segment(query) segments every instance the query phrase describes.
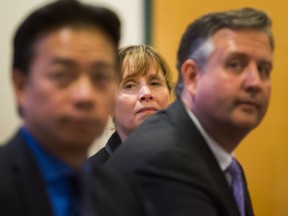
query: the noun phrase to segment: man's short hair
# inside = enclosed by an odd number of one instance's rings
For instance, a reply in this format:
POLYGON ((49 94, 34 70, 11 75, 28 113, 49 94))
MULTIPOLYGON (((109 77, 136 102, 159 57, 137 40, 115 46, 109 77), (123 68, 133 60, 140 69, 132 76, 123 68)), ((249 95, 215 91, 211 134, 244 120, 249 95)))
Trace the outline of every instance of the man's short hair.
POLYGON ((116 14, 107 8, 83 4, 77 1, 65 0, 54 2, 38 9, 28 16, 18 28, 15 34, 13 44, 13 59, 12 66, 27 74, 29 73, 29 68, 34 55, 34 50, 33 50, 35 42, 41 35, 58 29, 63 27, 70 26, 89 26, 98 28, 105 32, 115 46, 115 57, 119 45, 120 37, 120 21, 116 14))
POLYGON ((183 35, 178 49, 177 62, 177 66, 179 78, 177 84, 175 88, 175 93, 177 97, 180 97, 183 89, 183 79, 181 73, 181 67, 184 62, 188 59, 193 59, 197 64, 200 70, 205 64, 213 49, 210 39, 215 33, 221 29, 226 28, 234 30, 252 30, 264 32, 268 37, 270 45, 272 51, 274 48, 274 42, 273 35, 271 31, 271 20, 265 12, 251 8, 240 8, 242 9, 223 11, 225 12, 210 13, 203 16, 199 18, 190 24, 183 35))

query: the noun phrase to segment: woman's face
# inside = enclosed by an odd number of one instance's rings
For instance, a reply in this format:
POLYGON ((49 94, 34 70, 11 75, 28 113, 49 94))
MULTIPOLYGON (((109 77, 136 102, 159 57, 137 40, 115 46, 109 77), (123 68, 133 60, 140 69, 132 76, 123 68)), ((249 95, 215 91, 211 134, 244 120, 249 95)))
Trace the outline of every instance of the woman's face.
POLYGON ((120 83, 118 92, 116 96, 116 101, 114 113, 115 125, 117 131, 122 139, 121 134, 123 134, 127 137, 132 131, 142 123, 144 119, 158 111, 167 107, 169 103, 170 97, 170 92, 166 83, 164 75, 162 71, 157 72, 156 67, 151 67, 147 74, 139 73, 135 75, 131 76, 127 75, 127 71, 124 71, 123 78, 120 83))

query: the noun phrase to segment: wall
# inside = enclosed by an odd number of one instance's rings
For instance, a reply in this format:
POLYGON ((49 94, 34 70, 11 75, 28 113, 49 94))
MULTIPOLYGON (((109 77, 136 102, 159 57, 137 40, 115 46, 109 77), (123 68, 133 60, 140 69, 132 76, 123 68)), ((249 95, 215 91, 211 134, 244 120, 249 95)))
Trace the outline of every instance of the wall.
MULTIPOLYGON (((12 54, 11 49, 11 43, 14 32, 19 23, 35 8, 47 3, 52 2, 51 0, 3 0, 0 4, 0 26, 1 30, 0 51, 0 84, 1 88, 0 95, 0 143, 2 143, 10 137, 19 126, 20 122, 15 109, 16 105, 13 96, 11 85, 10 71, 11 57, 12 54)), ((114 10, 119 16, 122 22, 122 35, 121 46, 132 44, 138 44, 144 41, 143 33, 144 29, 143 12, 142 0, 82 0, 82 2, 106 6, 114 10)), ((94 146, 91 153, 96 151, 99 147, 105 143, 107 137, 110 133, 108 131, 94 146)))
MULTIPOLYGON (((288 123, 288 114, 287 116, 288 104, 287 94, 288 88, 288 75, 287 71, 288 67, 288 29, 287 14, 288 2, 284 0, 235 0, 231 1, 223 0, 183 0, 179 1, 171 0, 154 0, 153 3, 153 44, 163 55, 174 69, 176 64, 176 54, 179 41, 182 34, 188 24, 197 17, 208 12, 237 8, 246 6, 255 7, 267 11, 273 19, 273 31, 275 35, 276 45, 274 64, 274 68, 272 74, 272 96, 269 110, 262 124, 249 135, 241 144, 237 150, 236 154, 243 166, 247 177, 256 215, 267 216, 281 216, 288 215, 288 207, 287 203, 288 197, 288 123)), ((175 68, 174 81, 178 76, 175 68)))

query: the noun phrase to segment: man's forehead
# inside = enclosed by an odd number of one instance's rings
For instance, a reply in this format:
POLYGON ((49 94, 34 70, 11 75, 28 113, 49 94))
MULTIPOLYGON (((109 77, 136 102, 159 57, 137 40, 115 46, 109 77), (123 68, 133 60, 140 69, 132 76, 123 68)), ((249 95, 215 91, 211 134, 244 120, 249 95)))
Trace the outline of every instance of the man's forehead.
POLYGON ((76 58, 83 58, 87 60, 90 58, 105 58, 110 61, 116 62, 116 53, 117 51, 112 42, 108 39, 101 33, 96 32, 87 30, 75 31, 72 29, 63 28, 38 38, 34 45, 34 57, 40 55, 45 56, 49 55, 54 56, 58 58, 65 58, 69 59, 76 58))
POLYGON ((263 42, 265 42, 263 44, 267 45, 267 43, 270 47, 268 35, 264 32, 251 29, 236 29, 222 28, 213 34, 211 38, 212 39, 214 43, 218 41, 220 41, 227 44, 228 43, 232 40, 236 41, 239 40, 244 40, 248 43, 253 42, 256 40, 254 39, 259 39, 263 42))
POLYGON ((234 30, 225 28, 220 30, 214 34, 211 38, 212 41, 215 47, 214 51, 219 52, 219 51, 224 52, 224 51, 231 52, 247 52, 247 51, 251 52, 255 52, 258 50, 262 50, 263 55, 264 55, 268 57, 269 55, 272 59, 272 50, 269 41, 268 35, 265 33, 261 31, 251 30, 234 30))

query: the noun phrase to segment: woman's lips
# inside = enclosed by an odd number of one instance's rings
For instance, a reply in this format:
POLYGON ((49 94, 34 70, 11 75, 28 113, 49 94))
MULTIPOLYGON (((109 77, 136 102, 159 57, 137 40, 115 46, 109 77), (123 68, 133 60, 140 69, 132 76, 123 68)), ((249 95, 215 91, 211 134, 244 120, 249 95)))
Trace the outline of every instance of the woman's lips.
POLYGON ((149 112, 150 111, 156 112, 159 110, 157 108, 153 107, 144 107, 142 108, 136 111, 138 112, 135 113, 149 112))

